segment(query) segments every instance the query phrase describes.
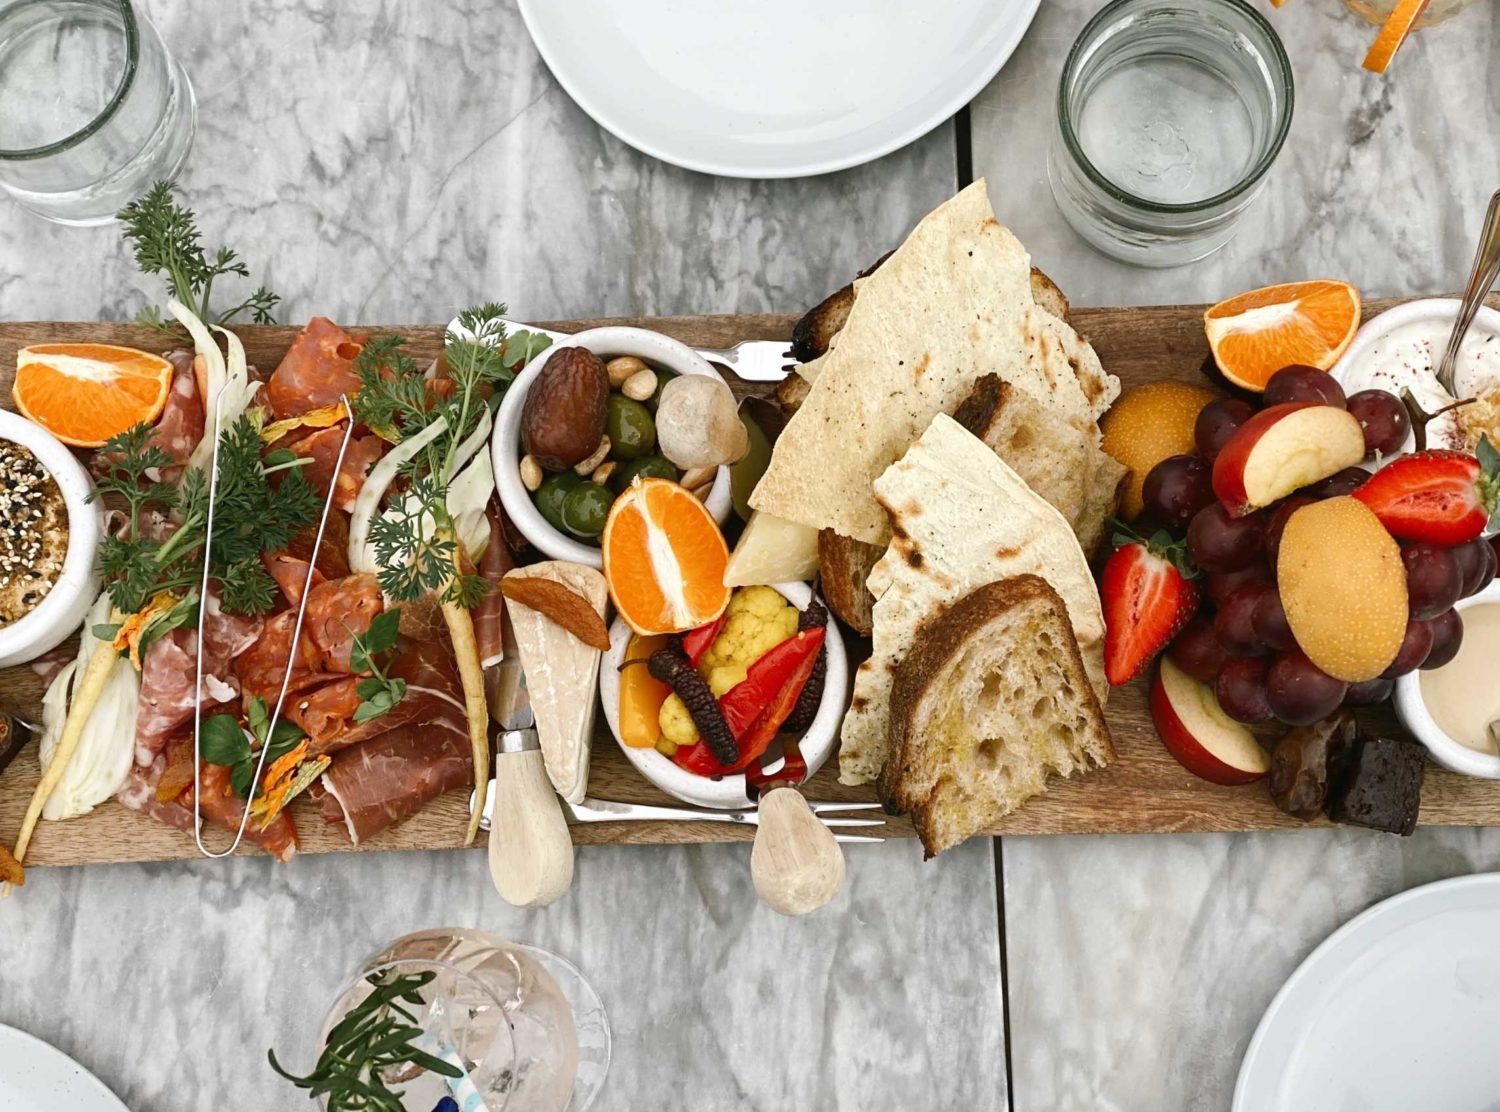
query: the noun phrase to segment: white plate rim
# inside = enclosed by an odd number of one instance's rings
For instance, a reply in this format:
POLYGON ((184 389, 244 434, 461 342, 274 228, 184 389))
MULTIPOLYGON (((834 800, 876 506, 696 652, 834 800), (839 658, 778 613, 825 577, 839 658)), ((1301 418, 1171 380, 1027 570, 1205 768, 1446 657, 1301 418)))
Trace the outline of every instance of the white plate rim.
POLYGON ((973 80, 962 84, 940 106, 913 125, 842 157, 791 163, 773 167, 743 165, 693 157, 631 135, 605 107, 582 94, 557 61, 557 53, 538 30, 531 11, 536 0, 518 0, 519 11, 531 39, 553 77, 579 108, 601 127, 632 148, 660 161, 692 171, 724 177, 760 180, 809 177, 844 170, 876 160, 924 136, 952 117, 978 95, 1009 61, 1035 19, 1041 0, 1023 0, 1015 23, 993 54, 992 62, 977 69, 973 80))
MULTIPOLYGON (((60 1065, 59 1059, 68 1064, 69 1068, 76 1071, 76 1080, 92 1089, 91 1095, 98 1097, 100 1103, 95 1106, 98 1112, 130 1112, 127 1106, 96 1075, 63 1051, 37 1036, 8 1024, 0 1023, 0 1048, 9 1039, 21 1044, 17 1051, 29 1050, 42 1053, 46 1058, 60 1065)), ((90 1112, 89 1108, 76 1108, 76 1112, 90 1112)))
POLYGON ((1398 915, 1415 904, 1437 901, 1418 921, 1426 921, 1448 910, 1453 898, 1450 893, 1500 888, 1500 873, 1478 873, 1436 881, 1398 893, 1368 908, 1336 929, 1305 958, 1278 991, 1264 1013, 1243 1056, 1232 1099, 1231 1112, 1266 1112, 1248 1105, 1252 1087, 1261 1084, 1255 1073, 1259 1069, 1274 1069, 1278 1063, 1264 1060, 1266 1046, 1278 1021, 1291 1005, 1290 1001, 1304 986, 1323 973, 1329 960, 1340 960, 1344 964, 1357 958, 1369 945, 1383 937, 1383 924, 1393 921, 1401 927, 1413 924, 1399 922, 1398 915), (1338 952, 1351 945, 1351 941, 1365 943, 1349 957, 1341 959, 1338 952))

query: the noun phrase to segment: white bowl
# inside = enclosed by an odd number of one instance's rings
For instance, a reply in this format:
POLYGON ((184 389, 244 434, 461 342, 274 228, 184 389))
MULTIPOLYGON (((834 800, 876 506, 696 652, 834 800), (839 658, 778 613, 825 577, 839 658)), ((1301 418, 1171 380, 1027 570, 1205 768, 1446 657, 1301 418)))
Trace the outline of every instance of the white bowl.
POLYGON ((27 447, 54 478, 64 498, 68 513, 69 545, 60 576, 40 603, 20 620, 0 628, 0 667, 28 662, 53 649, 78 628, 84 616, 100 592, 95 558, 103 528, 102 508, 87 501, 94 485, 82 465, 70 450, 45 429, 12 412, 0 411, 0 438, 27 447))
MULTIPOLYGON (((1329 372, 1343 388, 1353 367, 1361 360, 1374 344, 1395 329, 1418 322, 1431 321, 1440 323, 1449 331, 1457 318, 1461 304, 1459 300, 1448 298, 1429 298, 1405 303, 1378 315, 1367 322, 1360 328, 1350 346, 1329 372)), ((1485 306, 1480 309, 1471 330, 1479 330, 1500 334, 1500 311, 1485 306)), ((1399 452, 1411 452, 1415 446, 1415 437, 1411 434, 1399 452)), ((1371 471, 1378 469, 1375 462, 1366 462, 1360 465, 1371 471)), ((1395 453, 1384 460, 1388 462, 1401 453, 1395 453)))
MULTIPOLYGON (((607 722, 618 744, 633 766, 654 785, 684 802, 711 809, 733 809, 754 806, 746 792, 743 773, 714 780, 686 771, 655 749, 625 746, 619 735, 619 668, 633 632, 618 617, 611 628, 611 646, 601 665, 599 690, 607 722)), ((836 749, 849 683, 846 651, 835 621, 830 615, 824 642, 827 652, 825 688, 814 720, 797 746, 808 767, 808 778, 818 771, 836 749)), ((807 583, 791 582, 771 585, 798 609, 805 609, 814 596, 807 583)), ((767 767, 770 772, 780 768, 781 761, 767 767)))
MULTIPOLYGON (((704 375, 723 381, 713 367, 694 350, 660 333, 626 326, 608 326, 581 332, 544 350, 531 360, 509 387, 498 412, 491 447, 497 490, 506 513, 525 538, 548 556, 597 568, 603 564, 599 547, 584 542, 551 526, 537 509, 520 478, 521 438, 520 433, 521 417, 526 395, 546 362, 559 347, 584 347, 603 358, 632 355, 682 375, 704 375)), ((732 505, 728 467, 720 467, 705 504, 716 521, 723 522, 732 505)))
MULTIPOLYGON (((1437 763, 1450 771, 1479 778, 1500 780, 1500 757, 1475 750, 1463 745, 1440 728, 1427 708, 1420 685, 1421 671, 1416 671, 1398 678, 1395 683, 1394 704, 1399 717, 1408 730, 1424 745, 1437 763)), ((1457 603, 1455 609, 1461 614, 1467 609, 1480 605, 1500 603, 1500 580, 1496 580, 1482 591, 1457 603)))

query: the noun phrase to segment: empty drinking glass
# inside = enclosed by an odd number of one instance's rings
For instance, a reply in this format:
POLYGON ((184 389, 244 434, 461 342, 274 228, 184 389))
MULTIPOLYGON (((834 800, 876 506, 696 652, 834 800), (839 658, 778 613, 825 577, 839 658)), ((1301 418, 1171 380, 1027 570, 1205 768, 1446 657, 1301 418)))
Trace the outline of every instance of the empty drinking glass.
POLYGON ((185 72, 168 53, 151 22, 127 0, 0 0, 0 185, 24 207, 50 220, 71 225, 102 225, 157 180, 174 178, 188 154, 195 128, 195 97, 185 72))

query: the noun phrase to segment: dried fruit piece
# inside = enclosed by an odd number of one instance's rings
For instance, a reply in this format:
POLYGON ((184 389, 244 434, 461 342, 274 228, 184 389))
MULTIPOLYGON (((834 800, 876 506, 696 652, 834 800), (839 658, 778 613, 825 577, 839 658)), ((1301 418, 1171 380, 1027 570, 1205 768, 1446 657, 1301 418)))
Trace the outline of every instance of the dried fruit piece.
POLYGON ((0 883, 24 886, 24 868, 21 864, 4 845, 0 843, 0 883))
POLYGON ((500 591, 505 598, 537 611, 591 647, 603 651, 609 649, 609 635, 602 618, 587 600, 561 583, 536 576, 523 575, 519 576, 507 575, 501 580, 500 591))
POLYGON ((605 364, 592 352, 582 347, 560 347, 548 358, 526 396, 521 422, 523 450, 547 470, 560 471, 573 467, 590 456, 599 445, 605 430, 606 409, 610 388, 605 364))

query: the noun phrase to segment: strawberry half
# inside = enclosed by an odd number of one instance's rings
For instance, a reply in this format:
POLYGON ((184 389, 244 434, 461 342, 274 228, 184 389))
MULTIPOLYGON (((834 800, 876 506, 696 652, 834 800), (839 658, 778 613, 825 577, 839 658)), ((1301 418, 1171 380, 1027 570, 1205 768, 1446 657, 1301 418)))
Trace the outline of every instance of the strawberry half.
POLYGON ((1472 541, 1500 522, 1496 509, 1500 488, 1500 453, 1483 437, 1475 455, 1453 450, 1428 450, 1401 457, 1382 468, 1352 494, 1371 509, 1392 535, 1400 540, 1423 541, 1449 547, 1472 541))
POLYGON ((1147 540, 1125 538, 1106 563, 1101 580, 1101 595, 1106 626, 1105 651, 1106 676, 1112 687, 1123 684, 1138 676, 1198 610, 1202 592, 1188 564, 1184 546, 1163 532, 1147 540))

